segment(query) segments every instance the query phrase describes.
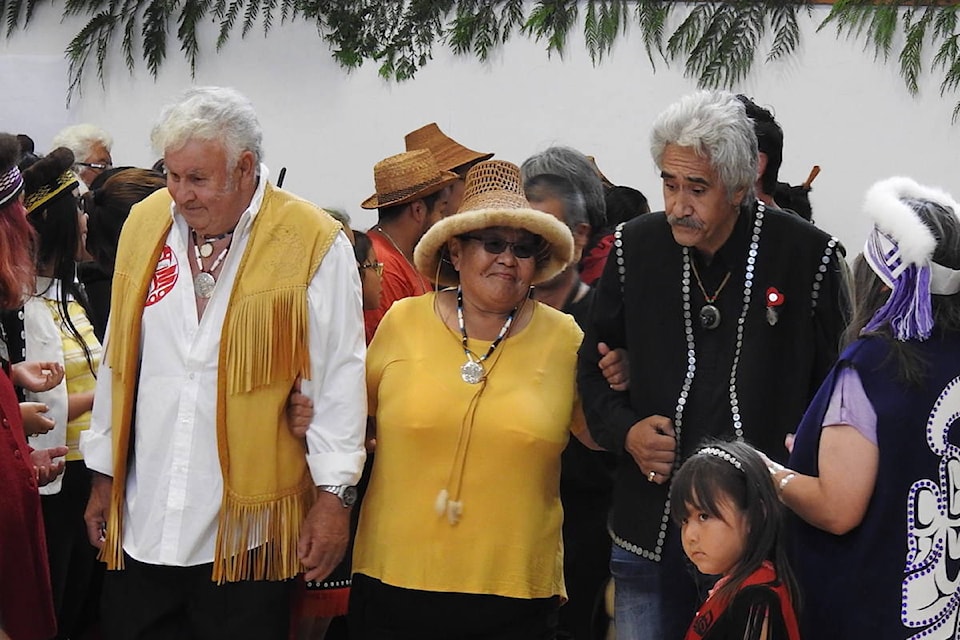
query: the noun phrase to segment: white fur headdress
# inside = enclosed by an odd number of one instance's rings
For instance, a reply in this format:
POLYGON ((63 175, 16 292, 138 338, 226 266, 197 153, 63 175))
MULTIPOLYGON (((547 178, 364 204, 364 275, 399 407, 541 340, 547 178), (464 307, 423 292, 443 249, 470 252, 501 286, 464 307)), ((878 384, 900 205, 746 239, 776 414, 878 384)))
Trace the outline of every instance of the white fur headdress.
POLYGON ((946 191, 921 185, 906 177, 894 177, 874 184, 867 192, 863 208, 874 221, 874 230, 867 239, 864 250, 864 257, 871 267, 892 291, 886 303, 879 309, 865 329, 872 330, 883 324, 889 323, 894 334, 900 340, 928 338, 933 325, 930 294, 950 295, 960 292, 960 271, 945 267, 931 260, 937 246, 937 240, 929 226, 923 221, 909 200, 933 203, 945 209, 955 216, 960 215, 960 206, 946 191))

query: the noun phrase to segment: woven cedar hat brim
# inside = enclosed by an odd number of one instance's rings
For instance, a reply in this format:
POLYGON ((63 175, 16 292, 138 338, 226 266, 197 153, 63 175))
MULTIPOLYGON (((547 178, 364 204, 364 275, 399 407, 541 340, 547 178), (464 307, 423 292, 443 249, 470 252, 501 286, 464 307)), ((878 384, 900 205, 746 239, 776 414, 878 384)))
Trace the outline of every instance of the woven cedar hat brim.
POLYGON ((374 169, 374 175, 377 192, 365 200, 360 206, 365 209, 374 209, 394 206, 413 202, 437 192, 460 178, 457 174, 447 171, 441 171, 429 150, 418 150, 392 156, 377 163, 374 169))
POLYGON ((443 287, 459 284, 459 275, 447 257, 447 244, 451 238, 483 229, 498 227, 521 229, 542 237, 549 247, 549 258, 538 266, 532 279, 532 284, 537 284, 550 280, 567 268, 573 258, 573 239, 569 228, 553 216, 530 208, 527 203, 526 208, 499 207, 461 212, 445 218, 432 226, 415 247, 414 262, 420 273, 443 287))
POLYGON ((453 171, 461 167, 490 159, 495 154, 475 151, 464 146, 445 135, 435 123, 431 123, 409 133, 405 137, 405 144, 408 151, 419 149, 429 149, 433 154, 439 167, 443 170, 453 171))

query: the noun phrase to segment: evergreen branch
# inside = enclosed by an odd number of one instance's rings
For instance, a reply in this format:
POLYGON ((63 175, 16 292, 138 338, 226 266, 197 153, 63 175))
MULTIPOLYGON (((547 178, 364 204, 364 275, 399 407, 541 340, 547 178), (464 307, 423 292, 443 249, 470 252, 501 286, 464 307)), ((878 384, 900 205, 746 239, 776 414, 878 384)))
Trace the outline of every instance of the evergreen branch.
POLYGON ((93 16, 67 46, 66 53, 69 62, 68 71, 69 82, 68 89, 68 103, 75 90, 79 95, 82 85, 83 74, 89 57, 100 37, 101 32, 108 32, 113 28, 116 18, 105 11, 93 16))
POLYGON ((933 20, 935 10, 931 7, 927 7, 918 20, 914 21, 915 9, 909 9, 905 12, 903 22, 906 33, 905 42, 899 57, 901 74, 905 80, 908 90, 913 96, 919 92, 918 80, 922 71, 922 59, 923 45, 927 35, 927 31, 933 20))
POLYGON ((671 10, 672 3, 660 2, 652 0, 640 0, 636 5, 635 16, 643 35, 643 44, 651 65, 655 70, 655 64, 653 53, 655 48, 660 58, 665 58, 663 47, 665 26, 671 10))
POLYGON ((587 5, 587 11, 584 24, 584 32, 585 44, 589 53, 592 62, 596 64, 598 60, 601 37, 599 33, 600 29, 599 20, 597 16, 596 0, 588 0, 587 5))
POLYGON ((9 3, 4 1, 0 5, 0 15, 6 14, 6 36, 9 37, 16 29, 19 24, 19 20, 23 7, 23 0, 11 0, 9 3))
POLYGON ((667 41, 666 52, 665 56, 668 61, 676 58, 694 48, 701 37, 714 11, 713 7, 708 4, 697 4, 690 12, 667 41))
POLYGON ((259 15, 260 7, 260 2, 257 0, 247 0, 246 10, 244 12, 244 19, 241 31, 241 37, 245 37, 254 26, 259 15))
POLYGON ((570 28, 577 19, 578 15, 578 8, 576 0, 539 0, 523 27, 525 33, 534 35, 538 42, 547 35, 548 39, 548 55, 555 51, 562 57, 566 41, 570 28))
POLYGON ((165 0, 150 0, 144 13, 142 30, 144 54, 150 74, 156 78, 166 54, 167 24, 169 16, 165 0))
POLYGON ((220 24, 220 29, 216 45, 218 51, 224 46, 228 39, 237 18, 243 6, 243 0, 230 0, 229 6, 224 14, 220 24))
POLYGON ((197 37, 197 27, 207 12, 208 4, 202 0, 184 0, 184 5, 180 16, 177 36, 181 43, 181 50, 186 56, 190 66, 191 77, 195 77, 197 58, 199 54, 199 43, 197 37))
MULTIPOLYGON (((797 15, 799 7, 788 5, 773 6, 770 22, 774 33, 774 37, 771 49, 766 57, 767 62, 785 59, 796 51, 799 46, 801 37, 797 15)), ((810 15, 810 10, 808 5, 806 14, 810 15)))

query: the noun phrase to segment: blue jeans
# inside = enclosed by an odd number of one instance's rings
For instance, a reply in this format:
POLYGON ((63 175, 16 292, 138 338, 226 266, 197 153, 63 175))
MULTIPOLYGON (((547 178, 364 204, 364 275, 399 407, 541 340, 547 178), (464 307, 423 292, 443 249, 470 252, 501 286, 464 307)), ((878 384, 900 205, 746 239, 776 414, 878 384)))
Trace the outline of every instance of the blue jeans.
POLYGON ((614 545, 612 550, 610 567, 615 586, 615 621, 617 637, 626 640, 682 640, 702 600, 715 579, 698 574, 682 552, 678 530, 671 523, 660 562, 654 562, 614 545))

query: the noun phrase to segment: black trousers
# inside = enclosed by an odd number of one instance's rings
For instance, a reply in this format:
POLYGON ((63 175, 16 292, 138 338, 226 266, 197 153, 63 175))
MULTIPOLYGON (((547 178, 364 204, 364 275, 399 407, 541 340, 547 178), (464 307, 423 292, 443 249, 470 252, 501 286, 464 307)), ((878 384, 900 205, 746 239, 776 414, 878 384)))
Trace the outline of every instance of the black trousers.
POLYGON ((124 554, 125 570, 106 572, 102 597, 102 622, 104 639, 112 640, 286 640, 288 634, 291 582, 246 581, 218 585, 211 580, 212 564, 184 567, 159 566, 139 562, 124 554))
POLYGON ((41 505, 44 517, 45 533, 58 630, 57 639, 79 639, 94 629, 97 622, 104 565, 97 560, 97 551, 89 542, 83 517, 90 493, 91 474, 82 460, 67 462, 59 493, 41 496, 41 505))
POLYGON ((351 640, 553 640, 557 634, 559 598, 523 599, 489 595, 435 592, 406 589, 392 586, 362 574, 354 574, 348 615, 351 640))

